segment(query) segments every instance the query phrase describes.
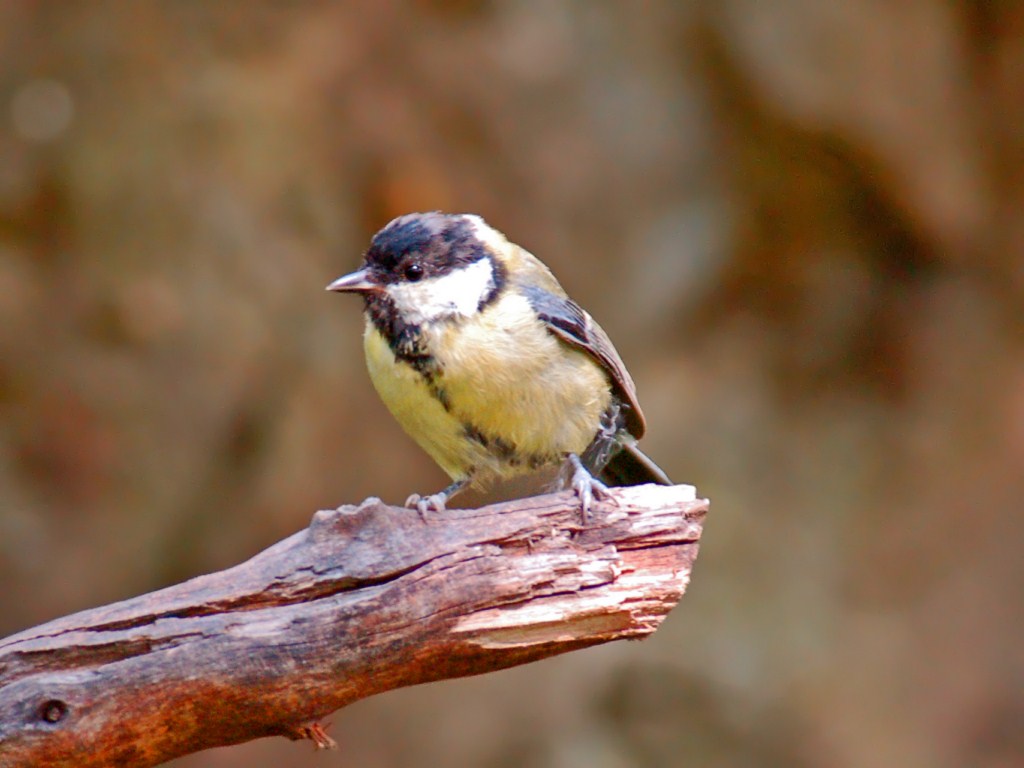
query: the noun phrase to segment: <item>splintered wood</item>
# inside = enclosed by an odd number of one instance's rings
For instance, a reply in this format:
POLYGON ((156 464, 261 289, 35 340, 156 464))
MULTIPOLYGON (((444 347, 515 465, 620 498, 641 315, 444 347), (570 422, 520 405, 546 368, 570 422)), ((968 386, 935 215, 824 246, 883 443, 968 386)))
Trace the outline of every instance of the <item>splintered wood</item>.
POLYGON ((566 493, 524 499, 473 510, 451 510, 426 516, 375 500, 315 514, 310 526, 237 566, 129 600, 67 616, 0 641, 0 768, 31 766, 151 766, 185 754, 274 734, 332 745, 319 720, 349 703, 393 688, 492 671, 612 640, 642 638, 652 633, 684 593, 697 552, 707 501, 696 499, 692 486, 614 488, 611 501, 598 504, 583 526, 576 497, 566 493))

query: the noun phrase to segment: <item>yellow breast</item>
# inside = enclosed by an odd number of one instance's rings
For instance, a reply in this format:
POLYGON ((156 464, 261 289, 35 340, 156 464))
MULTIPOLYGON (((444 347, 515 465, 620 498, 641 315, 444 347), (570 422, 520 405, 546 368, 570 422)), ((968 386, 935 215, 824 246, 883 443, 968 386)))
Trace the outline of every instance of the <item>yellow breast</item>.
POLYGON ((368 323, 364 341, 369 374, 381 398, 404 429, 453 479, 492 474, 508 475, 527 470, 531 464, 559 462, 567 452, 581 453, 597 432, 601 416, 611 400, 608 376, 591 357, 558 341, 536 319, 525 298, 510 292, 475 316, 457 323, 441 322, 423 329, 425 343, 440 369, 429 385, 421 374, 396 358, 384 338, 368 323), (472 431, 491 442, 490 449, 467 435, 472 431))
POLYGON ((456 480, 469 477, 474 467, 486 460, 486 453, 467 439, 463 425, 448 412, 426 383, 422 375, 404 362, 398 361, 384 338, 368 321, 363 339, 369 376, 383 402, 406 432, 427 452, 450 477, 456 480))

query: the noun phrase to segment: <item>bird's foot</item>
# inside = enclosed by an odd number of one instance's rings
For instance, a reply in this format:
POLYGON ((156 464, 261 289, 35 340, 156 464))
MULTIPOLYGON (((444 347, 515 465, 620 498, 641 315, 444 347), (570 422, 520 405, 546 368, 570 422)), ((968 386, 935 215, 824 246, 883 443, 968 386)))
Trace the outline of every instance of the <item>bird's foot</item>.
POLYGON ((415 493, 409 496, 405 502, 404 506, 411 509, 416 509, 421 517, 425 522, 428 512, 441 512, 445 511, 448 500, 468 486, 470 480, 465 479, 454 482, 443 490, 433 494, 425 496, 415 493))
POLYGON ((579 457, 575 454, 569 454, 563 470, 563 477, 561 488, 570 487, 580 499, 581 507, 581 517, 583 524, 587 523, 591 505, 594 499, 601 501, 606 500, 614 503, 614 499, 608 486, 594 476, 583 464, 579 457), (571 475, 564 479, 570 469, 571 475))
POLYGON ((406 500, 404 506, 411 509, 416 509, 420 515, 425 519, 428 512, 441 512, 445 511, 448 497, 443 491, 437 493, 425 496, 415 493, 409 496, 406 500))

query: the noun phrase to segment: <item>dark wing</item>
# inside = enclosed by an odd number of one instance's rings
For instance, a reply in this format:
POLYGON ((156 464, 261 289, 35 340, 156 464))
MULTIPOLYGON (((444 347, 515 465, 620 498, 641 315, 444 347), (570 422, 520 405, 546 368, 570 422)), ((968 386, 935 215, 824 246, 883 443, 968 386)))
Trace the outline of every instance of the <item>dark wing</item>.
POLYGON ((645 421, 637 399, 634 383, 607 334, 580 306, 567 297, 559 296, 537 286, 523 286, 522 291, 539 317, 544 321, 549 331, 562 341, 592 356, 609 373, 614 393, 625 407, 624 417, 627 430, 638 440, 645 433, 645 421))

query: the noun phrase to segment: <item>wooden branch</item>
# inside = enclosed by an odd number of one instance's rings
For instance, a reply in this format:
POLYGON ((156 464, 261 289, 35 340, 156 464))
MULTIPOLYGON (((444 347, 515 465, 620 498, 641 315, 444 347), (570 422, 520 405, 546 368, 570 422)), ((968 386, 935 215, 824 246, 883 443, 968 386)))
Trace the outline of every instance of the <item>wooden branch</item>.
POLYGON ((372 500, 315 515, 310 526, 236 567, 115 604, 64 617, 0 641, 0 766, 150 766, 187 753, 275 734, 333 744, 316 720, 354 701, 392 688, 495 670, 607 641, 648 636, 682 596, 695 558, 707 502, 694 499, 692 486, 614 488, 613 503, 599 503, 582 526, 577 501, 570 493, 536 497, 474 510, 452 510, 425 517, 372 500))

